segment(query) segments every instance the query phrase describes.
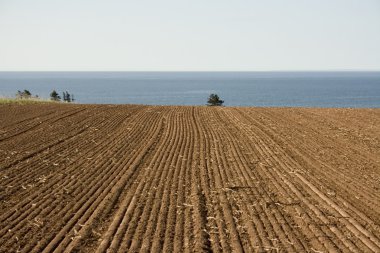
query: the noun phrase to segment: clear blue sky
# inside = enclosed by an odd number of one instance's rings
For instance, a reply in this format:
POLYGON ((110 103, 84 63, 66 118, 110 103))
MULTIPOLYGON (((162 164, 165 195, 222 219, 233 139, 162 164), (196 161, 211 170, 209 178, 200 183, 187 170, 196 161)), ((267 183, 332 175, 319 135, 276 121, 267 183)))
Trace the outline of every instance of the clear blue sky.
POLYGON ((213 70, 218 71, 323 70, 380 70, 380 0, 374 0, 227 0, 138 0, 0 0, 0 71, 15 70, 76 70, 80 71, 97 70, 132 71, 138 70, 173 71, 213 70))

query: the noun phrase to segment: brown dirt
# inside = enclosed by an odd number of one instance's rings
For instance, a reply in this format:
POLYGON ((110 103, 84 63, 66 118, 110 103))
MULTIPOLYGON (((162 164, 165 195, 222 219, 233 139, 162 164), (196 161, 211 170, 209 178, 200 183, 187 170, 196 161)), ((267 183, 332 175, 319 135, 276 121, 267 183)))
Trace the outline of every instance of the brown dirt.
POLYGON ((51 104, 15 105, 0 105, 0 252, 269 252, 380 252, 380 109, 237 108, 116 105, 73 105, 51 104))

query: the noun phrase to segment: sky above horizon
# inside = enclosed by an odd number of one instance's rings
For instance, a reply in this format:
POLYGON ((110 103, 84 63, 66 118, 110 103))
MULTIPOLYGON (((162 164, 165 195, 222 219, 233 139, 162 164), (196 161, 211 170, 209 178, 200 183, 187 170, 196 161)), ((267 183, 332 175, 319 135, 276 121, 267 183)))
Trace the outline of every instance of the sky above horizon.
POLYGON ((111 0, 105 1, 95 0, 0 0, 0 71, 271 71, 344 70, 380 70, 380 0, 308 0, 304 1, 290 0, 268 0, 264 1, 252 0, 194 0, 190 1, 174 0, 149 1, 111 0))

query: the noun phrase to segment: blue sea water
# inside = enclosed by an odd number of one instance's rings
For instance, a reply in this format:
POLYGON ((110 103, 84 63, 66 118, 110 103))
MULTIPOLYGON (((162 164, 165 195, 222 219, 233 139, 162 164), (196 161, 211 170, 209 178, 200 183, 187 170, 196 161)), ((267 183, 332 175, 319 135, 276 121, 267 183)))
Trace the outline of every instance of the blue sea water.
POLYGON ((225 106, 260 106, 271 107, 275 106, 300 107, 337 107, 380 108, 380 72, 0 72, 0 96, 13 97, 18 90, 27 89, 43 98, 48 98, 50 93, 54 89, 61 93, 67 91, 74 94, 77 103, 115 104, 145 104, 168 105, 205 105, 209 94, 216 93, 225 101, 225 106))

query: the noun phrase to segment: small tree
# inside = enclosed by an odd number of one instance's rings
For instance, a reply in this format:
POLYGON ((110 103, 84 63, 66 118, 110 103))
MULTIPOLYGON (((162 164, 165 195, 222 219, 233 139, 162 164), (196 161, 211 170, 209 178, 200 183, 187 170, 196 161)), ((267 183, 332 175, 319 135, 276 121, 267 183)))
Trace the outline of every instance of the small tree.
POLYGON ((208 102, 207 102, 209 106, 220 106, 225 102, 222 100, 220 100, 219 96, 216 94, 211 94, 208 99, 208 102))
POLYGON ((71 102, 71 96, 66 90, 66 100, 67 102, 71 102))
POLYGON ((23 91, 25 98, 30 98, 32 95, 30 91, 29 90, 25 90, 23 91))
POLYGON ((61 98, 55 90, 53 90, 50 94, 50 99, 54 101, 60 101, 61 98))
POLYGON ((69 94, 66 90, 66 92, 63 92, 63 100, 66 102, 72 102, 73 101, 71 97, 72 95, 73 94, 69 94))
POLYGON ((28 90, 20 91, 19 89, 16 95, 17 98, 22 99, 27 99, 31 97, 32 95, 30 91, 28 90))

